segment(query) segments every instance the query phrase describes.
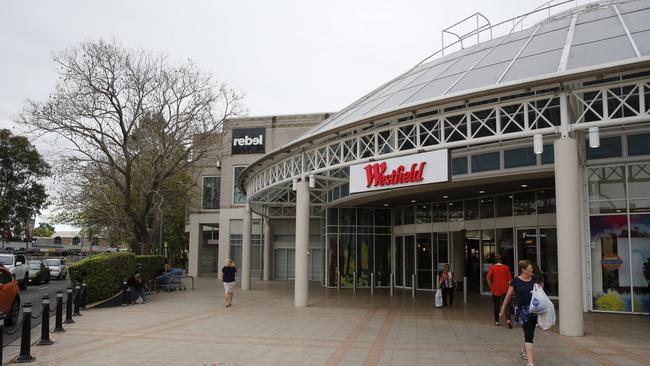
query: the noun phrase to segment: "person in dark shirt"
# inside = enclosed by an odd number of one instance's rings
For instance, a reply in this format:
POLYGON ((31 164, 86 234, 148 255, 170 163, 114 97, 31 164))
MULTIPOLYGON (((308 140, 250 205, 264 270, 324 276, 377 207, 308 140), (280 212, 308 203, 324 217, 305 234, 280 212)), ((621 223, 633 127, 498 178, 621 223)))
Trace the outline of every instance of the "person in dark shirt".
POLYGON ((222 269, 222 279, 224 287, 225 295, 226 307, 231 307, 233 298, 233 291, 235 284, 235 275, 237 271, 235 264, 231 259, 226 259, 226 265, 222 269))
POLYGON ((534 366, 533 351, 533 342, 535 327, 537 323, 537 315, 529 312, 530 302, 531 302, 533 289, 536 282, 534 276, 534 266, 530 260, 520 260, 518 264, 519 270, 519 276, 515 277, 511 282, 500 312, 500 318, 505 318, 505 306, 510 300, 514 293, 515 303, 515 323, 522 326, 524 333, 524 348, 519 352, 520 357, 528 361, 528 366, 534 366))

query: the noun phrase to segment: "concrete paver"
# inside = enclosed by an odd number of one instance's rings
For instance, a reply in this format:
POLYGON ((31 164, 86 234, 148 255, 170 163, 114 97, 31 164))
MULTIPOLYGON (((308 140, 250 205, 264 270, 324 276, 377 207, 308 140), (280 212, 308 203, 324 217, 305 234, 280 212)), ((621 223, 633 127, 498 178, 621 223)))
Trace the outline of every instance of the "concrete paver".
MULTIPOLYGON (((189 365, 443 365, 526 365, 517 355, 523 338, 521 329, 494 326, 491 317, 491 299, 474 295, 468 305, 458 301, 451 309, 433 309, 431 293, 419 293, 417 299, 411 299, 410 293, 398 293, 392 298, 382 289, 372 297, 367 291, 333 290, 314 286, 310 287, 310 306, 306 308, 293 308, 293 282, 253 282, 253 291, 244 292, 237 288, 233 308, 224 308, 221 285, 214 278, 198 278, 195 291, 153 295, 148 304, 117 308, 88 310, 77 323, 66 327, 66 333, 51 335, 56 344, 48 347, 33 347, 34 365, 189 365)), ((555 328, 548 332, 536 331, 536 365, 650 365, 650 317, 610 314, 585 314, 586 337, 576 338, 560 336, 555 328)))

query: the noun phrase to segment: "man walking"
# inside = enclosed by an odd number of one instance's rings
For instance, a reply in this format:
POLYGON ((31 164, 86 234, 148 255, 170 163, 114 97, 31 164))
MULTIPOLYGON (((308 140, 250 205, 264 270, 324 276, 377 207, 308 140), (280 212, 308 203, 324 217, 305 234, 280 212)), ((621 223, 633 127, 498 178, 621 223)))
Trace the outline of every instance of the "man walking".
MULTIPOLYGON (((495 255, 496 263, 492 266, 491 266, 487 274, 487 281, 492 295, 493 303, 493 310, 495 325, 499 326, 499 314, 502 303, 508 290, 508 287, 512 278, 510 270, 508 266, 502 263, 502 257, 499 255, 495 255)), ((506 305, 506 319, 509 328, 512 328, 512 323, 510 317, 510 307, 506 305)))

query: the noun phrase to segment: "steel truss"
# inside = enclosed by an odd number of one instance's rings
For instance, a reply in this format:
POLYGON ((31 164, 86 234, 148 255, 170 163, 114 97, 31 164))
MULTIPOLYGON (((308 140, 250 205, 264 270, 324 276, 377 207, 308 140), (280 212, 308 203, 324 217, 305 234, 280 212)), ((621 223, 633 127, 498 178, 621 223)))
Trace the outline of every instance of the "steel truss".
POLYGON ((497 101, 476 106, 446 112, 442 109, 434 111, 424 118, 414 114, 406 120, 393 121, 363 129, 356 126, 345 132, 336 134, 335 138, 318 143, 306 142, 305 149, 267 167, 252 170, 244 177, 247 197, 253 211, 264 216, 275 217, 295 217, 295 193, 290 189, 294 179, 306 179, 310 176, 320 176, 316 189, 311 189, 311 215, 318 218, 325 205, 327 188, 340 183, 340 178, 347 178, 347 167, 356 164, 399 156, 446 148, 465 147, 480 144, 531 137, 536 134, 553 135, 561 132, 561 104, 568 103, 567 107, 576 118, 572 121, 566 121, 564 128, 574 131, 597 127, 641 123, 650 121, 650 79, 630 80, 587 87, 569 88, 544 94, 538 94, 516 99, 501 98, 497 101))

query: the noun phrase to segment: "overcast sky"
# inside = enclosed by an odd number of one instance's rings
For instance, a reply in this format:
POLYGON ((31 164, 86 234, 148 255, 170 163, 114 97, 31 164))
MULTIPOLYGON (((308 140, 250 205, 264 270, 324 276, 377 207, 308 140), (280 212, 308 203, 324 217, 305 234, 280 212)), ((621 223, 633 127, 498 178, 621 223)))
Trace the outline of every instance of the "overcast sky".
MULTIPOLYGON (((442 29, 479 10, 494 23, 525 13, 543 2, 526 0, 460 1, 421 0, 417 1, 342 0, 314 1, 300 0, 244 1, 177 1, 162 0, 60 1, 4 0, 0 12, 0 128, 13 128, 15 133, 21 132, 11 122, 12 116, 19 112, 25 99, 45 100, 54 87, 56 75, 51 56, 53 52, 77 45, 83 40, 102 38, 118 38, 126 47, 147 49, 168 54, 172 60, 192 59, 200 67, 231 86, 246 93, 245 103, 250 116, 338 111, 371 90, 411 67, 422 59, 440 48, 442 29)), ((40 150, 46 149, 37 143, 40 150)))

